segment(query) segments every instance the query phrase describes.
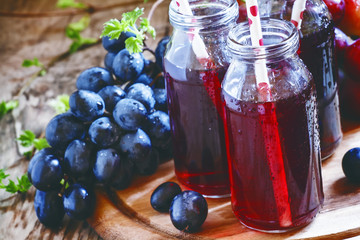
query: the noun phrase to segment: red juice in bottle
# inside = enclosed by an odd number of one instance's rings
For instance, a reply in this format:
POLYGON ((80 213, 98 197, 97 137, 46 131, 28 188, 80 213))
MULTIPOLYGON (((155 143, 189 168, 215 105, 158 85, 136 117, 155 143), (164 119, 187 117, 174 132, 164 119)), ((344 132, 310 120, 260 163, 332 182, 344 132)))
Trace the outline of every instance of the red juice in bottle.
POLYGON ((293 24, 287 21, 275 19, 261 20, 264 46, 252 46, 250 36, 248 22, 241 23, 230 32, 227 43, 233 57, 222 83, 222 95, 225 108, 225 123, 232 208, 235 215, 244 225, 252 229, 268 232, 283 232, 305 225, 311 221, 319 211, 324 199, 321 174, 319 133, 317 117, 317 105, 315 85, 311 74, 298 55, 299 39, 298 31, 293 24), (258 72, 259 62, 265 68, 266 82, 258 72))
MULTIPOLYGON (((318 156, 311 156, 320 152, 315 148, 319 145, 314 129, 309 129, 308 126, 313 126, 317 117, 311 113, 316 107, 316 99, 309 86, 299 94, 274 102, 276 116, 286 177, 291 216, 291 225, 285 226, 280 226, 278 209, 273 188, 273 177, 270 173, 268 162, 268 158, 261 120, 262 121, 272 115, 268 112, 261 116, 258 109, 261 104, 257 103, 240 101, 224 93, 224 99, 226 103, 226 116, 229 129, 229 138, 231 173, 232 178, 231 193, 233 211, 243 224, 251 228, 267 231, 279 231, 305 225, 311 221, 318 212, 323 201, 321 177, 317 176, 320 172, 318 156)), ((264 104, 273 104, 269 102, 264 104)))
MULTIPOLYGON (((175 172, 179 181, 186 187, 207 196, 226 196, 230 193, 226 151, 224 136, 224 130, 222 114, 223 107, 220 100, 221 83, 227 67, 208 70, 200 70, 178 69, 172 72, 182 71, 186 72, 186 81, 180 77, 167 72, 166 75, 166 82, 170 123, 173 135, 175 172), (211 93, 211 89, 218 89, 211 93), (210 91, 208 85, 212 85, 210 91)), ((170 71, 178 67, 165 60, 165 67, 170 71)))

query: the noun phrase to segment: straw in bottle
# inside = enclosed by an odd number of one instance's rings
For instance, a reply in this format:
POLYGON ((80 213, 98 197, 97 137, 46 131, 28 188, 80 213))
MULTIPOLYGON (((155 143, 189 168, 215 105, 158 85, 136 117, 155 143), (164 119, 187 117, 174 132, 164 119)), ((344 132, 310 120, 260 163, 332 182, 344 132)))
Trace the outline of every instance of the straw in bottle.
MULTIPOLYGON (((292 225, 292 220, 289 199, 283 156, 281 148, 275 104, 271 101, 272 99, 269 80, 266 67, 266 59, 262 59, 255 62, 255 74, 257 86, 260 98, 259 100, 263 102, 258 104, 258 111, 263 134, 267 157, 267 162, 272 183, 275 201, 279 218, 279 223, 281 227, 287 227, 292 225)), ((246 5, 251 37, 252 46, 263 46, 263 40, 257 0, 246 0, 246 5)), ((262 51, 260 47, 258 51, 262 51)))

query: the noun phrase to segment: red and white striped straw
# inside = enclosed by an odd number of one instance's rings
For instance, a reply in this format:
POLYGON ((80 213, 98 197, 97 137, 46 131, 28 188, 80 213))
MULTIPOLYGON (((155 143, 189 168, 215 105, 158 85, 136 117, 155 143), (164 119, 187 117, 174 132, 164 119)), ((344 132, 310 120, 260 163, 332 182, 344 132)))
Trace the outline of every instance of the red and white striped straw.
MULTIPOLYGON (((209 56, 207 52, 206 47, 204 43, 198 33, 198 30, 193 29, 192 34, 188 34, 190 39, 192 40, 192 48, 196 56, 199 60, 209 59, 209 56)), ((176 0, 176 4, 178 7, 178 11, 182 14, 191 16, 192 15, 193 15, 191 8, 188 1, 186 0, 176 0)))
POLYGON ((306 5, 306 0, 295 0, 294 3, 292 10, 291 17, 291 21, 295 26, 299 31, 301 28, 301 24, 303 19, 303 15, 306 5))
MULTIPOLYGON (((278 124, 275 111, 270 111, 275 109, 274 103, 271 102, 270 105, 259 104, 258 108, 259 116, 261 123, 265 145, 266 145, 267 159, 273 187, 274 196, 278 213, 280 226, 287 227, 292 225, 292 221, 286 177, 279 135, 278 124), (266 112, 270 112, 270 115, 267 115, 266 112)), ((263 46, 263 39, 258 5, 257 0, 246 0, 247 15, 249 23, 252 46, 263 46)), ((272 100, 270 89, 269 77, 268 77, 266 65, 266 59, 262 59, 255 61, 255 76, 258 90, 261 101, 267 102, 272 100)), ((262 51, 261 47, 258 51, 262 51)))

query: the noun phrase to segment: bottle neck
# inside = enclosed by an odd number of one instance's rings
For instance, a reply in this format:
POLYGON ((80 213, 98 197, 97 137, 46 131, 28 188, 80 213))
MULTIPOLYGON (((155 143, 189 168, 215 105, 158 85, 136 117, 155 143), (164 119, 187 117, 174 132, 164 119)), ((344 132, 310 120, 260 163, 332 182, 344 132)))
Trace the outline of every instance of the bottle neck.
POLYGON ((252 46, 251 41, 249 26, 247 22, 240 23, 239 25, 230 31, 227 42, 227 45, 234 58, 239 58, 243 61, 250 62, 254 62, 257 60, 265 59, 268 61, 278 61, 295 55, 299 47, 299 37, 298 32, 294 25, 287 21, 275 19, 270 19, 264 20, 261 21, 264 45, 265 46, 256 47, 252 46))
POLYGON ((220 0, 216 1, 194 0, 189 0, 189 4, 193 14, 184 14, 180 12, 177 1, 172 0, 170 4, 169 9, 169 18, 170 22, 175 29, 181 30, 185 32, 196 31, 200 33, 228 29, 233 26, 236 21, 238 17, 239 12, 238 8, 238 4, 236 0, 220 0))

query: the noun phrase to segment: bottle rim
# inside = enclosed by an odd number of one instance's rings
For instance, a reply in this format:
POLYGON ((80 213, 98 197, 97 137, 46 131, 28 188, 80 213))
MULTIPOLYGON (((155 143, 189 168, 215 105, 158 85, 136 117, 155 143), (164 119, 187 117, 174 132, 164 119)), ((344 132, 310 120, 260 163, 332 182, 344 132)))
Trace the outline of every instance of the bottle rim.
POLYGON ((227 46, 233 56, 242 58, 243 60, 252 61, 262 59, 284 58, 284 54, 295 54, 299 47, 299 34, 297 29, 290 21, 269 18, 265 19, 261 19, 264 46, 252 46, 249 26, 248 22, 242 22, 230 30, 227 40, 227 46), (276 42, 269 43, 269 39, 276 42))
POLYGON ((169 20, 172 26, 176 28, 188 29, 190 30, 194 29, 198 29, 202 31, 209 27, 226 26, 232 26, 235 21, 238 17, 239 12, 238 9, 238 4, 236 0, 189 0, 189 4, 192 11, 194 15, 184 14, 179 11, 176 0, 171 0, 169 7, 169 20), (218 7, 220 10, 210 14, 204 15, 196 15, 195 9, 198 9, 206 7, 208 8, 209 6, 218 7))

